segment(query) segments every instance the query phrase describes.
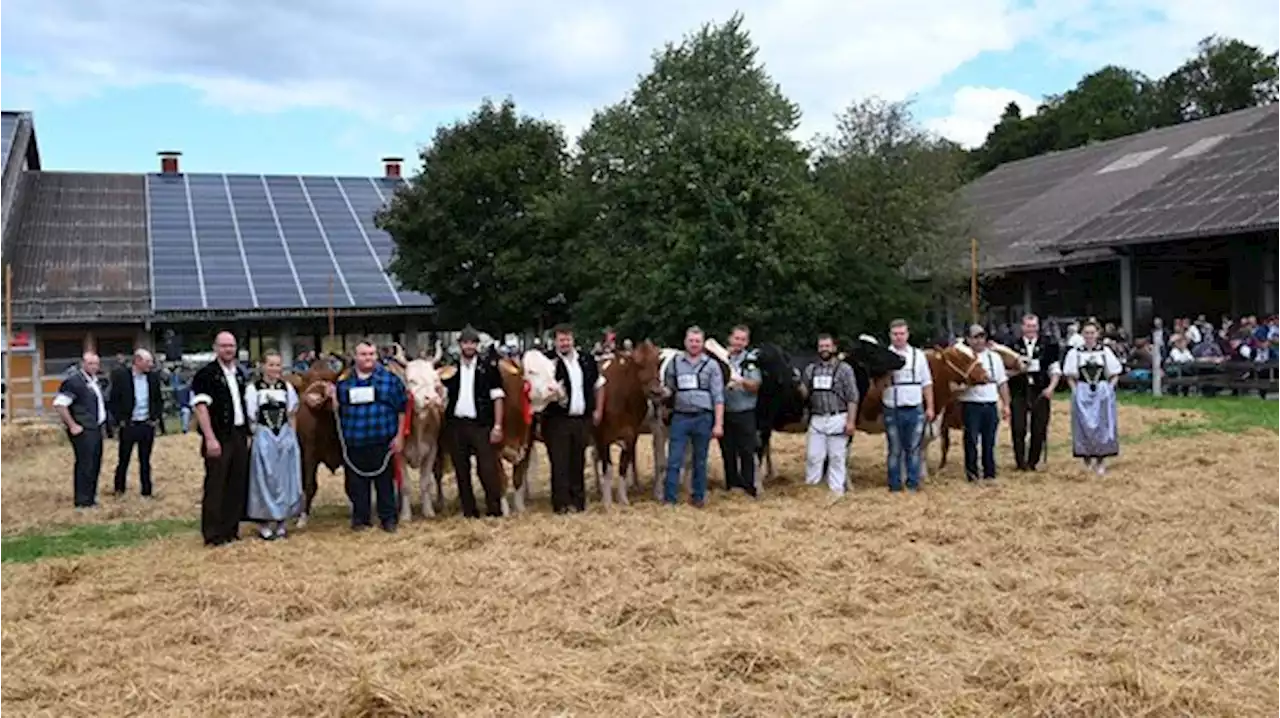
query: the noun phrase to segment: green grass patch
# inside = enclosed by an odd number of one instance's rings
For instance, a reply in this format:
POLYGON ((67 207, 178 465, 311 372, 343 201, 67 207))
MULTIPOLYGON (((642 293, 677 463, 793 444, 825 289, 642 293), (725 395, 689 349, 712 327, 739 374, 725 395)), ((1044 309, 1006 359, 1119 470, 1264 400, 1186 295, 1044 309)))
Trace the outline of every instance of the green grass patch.
POLYGON ((150 540, 193 529, 197 524, 193 520, 163 519, 146 522, 130 522, 77 526, 52 532, 35 532, 6 537, 0 543, 0 560, 4 563, 27 563, 50 557, 67 557, 134 545, 150 540))
POLYGON ((1161 420, 1152 426, 1147 435, 1156 438, 1180 438, 1210 432, 1237 433, 1253 429, 1263 429, 1272 432, 1280 431, 1280 404, 1273 400, 1266 400, 1255 397, 1187 397, 1169 396, 1155 397, 1149 394, 1135 394, 1121 393, 1118 400, 1124 405, 1186 412, 1184 416, 1161 420))

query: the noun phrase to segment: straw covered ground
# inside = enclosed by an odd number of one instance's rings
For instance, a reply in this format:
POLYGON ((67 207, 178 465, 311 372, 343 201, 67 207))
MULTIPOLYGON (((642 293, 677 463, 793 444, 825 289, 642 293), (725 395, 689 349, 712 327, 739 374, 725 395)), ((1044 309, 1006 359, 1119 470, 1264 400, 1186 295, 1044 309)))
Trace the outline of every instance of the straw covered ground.
MULTIPOLYGON (((1065 401, 1058 401, 1049 468, 1037 475, 1006 473, 995 486, 969 487, 954 461, 917 496, 886 493, 881 437, 858 438, 854 493, 829 506, 825 489, 803 487, 801 437, 779 438, 781 478, 760 502, 716 493, 708 509, 661 509, 645 495, 631 508, 572 517, 552 516, 546 503, 545 461, 532 515, 468 523, 455 516, 411 524, 395 535, 348 533, 339 479, 322 475, 324 511, 314 525, 285 542, 250 541, 208 551, 191 530, 128 548, 3 566, 3 709, 11 716, 832 716, 1273 716, 1277 714, 1277 437, 1275 432, 1198 433, 1169 430, 1198 420, 1190 414, 1122 406, 1123 455, 1104 479, 1086 475, 1070 460, 1065 401)), ((193 436, 162 438, 155 459, 160 498, 111 500, 88 517, 70 511, 70 449, 59 444, 4 454, 3 530, 8 538, 67 524, 197 517, 199 466, 193 436)), ((722 476, 713 453, 712 486, 722 476)))

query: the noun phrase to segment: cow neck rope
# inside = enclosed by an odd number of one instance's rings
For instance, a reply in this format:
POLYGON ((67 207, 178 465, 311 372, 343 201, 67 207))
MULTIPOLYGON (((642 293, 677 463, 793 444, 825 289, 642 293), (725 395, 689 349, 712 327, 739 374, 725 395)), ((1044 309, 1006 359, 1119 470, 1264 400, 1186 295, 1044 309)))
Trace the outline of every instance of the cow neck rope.
MULTIPOLYGON (((376 478, 386 471, 390 464, 393 452, 387 451, 380 467, 372 472, 366 472, 358 467, 350 460, 340 417, 340 412, 335 412, 334 418, 336 430, 344 463, 344 471, 347 466, 357 475, 363 478, 376 478)), ((398 425, 397 431, 401 430, 398 425)))

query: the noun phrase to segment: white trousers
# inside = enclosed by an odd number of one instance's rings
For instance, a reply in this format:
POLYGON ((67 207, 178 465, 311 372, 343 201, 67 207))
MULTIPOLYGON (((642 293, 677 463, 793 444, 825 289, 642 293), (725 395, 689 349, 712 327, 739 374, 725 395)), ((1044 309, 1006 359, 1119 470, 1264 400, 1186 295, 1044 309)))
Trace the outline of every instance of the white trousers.
POLYGON ((848 439, 844 432, 847 419, 846 412, 827 416, 811 416, 808 429, 805 474, 806 485, 816 485, 821 481, 824 461, 827 465, 826 476, 828 486, 834 494, 843 495, 846 489, 846 467, 848 439))

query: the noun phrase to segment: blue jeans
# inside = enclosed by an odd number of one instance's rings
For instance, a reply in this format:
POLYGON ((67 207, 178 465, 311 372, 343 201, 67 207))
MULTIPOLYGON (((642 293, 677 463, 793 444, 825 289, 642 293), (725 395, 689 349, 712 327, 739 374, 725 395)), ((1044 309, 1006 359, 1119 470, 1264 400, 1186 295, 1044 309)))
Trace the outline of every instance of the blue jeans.
POLYGON ((180 410, 181 433, 185 434, 189 432, 192 410, 189 406, 182 406, 180 410))
POLYGON ((964 450, 964 462, 966 478, 971 481, 978 480, 978 458, 979 444, 981 448, 982 478, 993 479, 997 476, 994 451, 999 418, 999 414, 996 403, 962 402, 962 411, 964 450))
POLYGON ((664 501, 673 504, 678 501, 679 480, 687 445, 691 440, 693 445, 693 472, 691 492, 693 501, 701 501, 705 499, 708 481, 707 476, 707 461, 712 429, 714 424, 714 414, 708 411, 695 414, 677 413, 673 415, 671 426, 664 490, 664 501))
POLYGON ((913 490, 918 488, 921 471, 921 441, 924 428, 924 413, 920 406, 884 409, 884 423, 888 449, 887 457, 889 490, 899 491, 903 488, 902 475, 905 467, 906 487, 913 490))

